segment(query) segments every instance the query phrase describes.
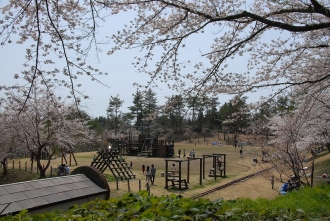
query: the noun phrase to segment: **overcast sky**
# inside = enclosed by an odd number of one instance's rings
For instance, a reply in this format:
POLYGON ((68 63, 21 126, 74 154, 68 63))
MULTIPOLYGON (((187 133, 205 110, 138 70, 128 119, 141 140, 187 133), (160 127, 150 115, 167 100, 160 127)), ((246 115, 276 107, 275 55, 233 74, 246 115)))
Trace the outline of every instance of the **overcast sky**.
MULTIPOLYGON (((108 76, 95 76, 108 87, 102 85, 91 81, 86 77, 79 78, 79 82, 83 83, 80 90, 91 97, 87 100, 83 100, 82 104, 89 106, 85 110, 94 117, 102 116, 106 116, 106 110, 108 106, 110 96, 115 96, 119 94, 120 99, 124 100, 122 111, 127 112, 127 107, 132 105, 133 98, 132 96, 136 91, 137 87, 133 87, 133 83, 137 82, 144 85, 148 80, 148 76, 145 74, 137 73, 132 64, 133 58, 140 53, 138 50, 125 50, 117 52, 110 56, 105 53, 114 45, 104 45, 104 51, 99 54, 99 60, 95 59, 96 55, 93 50, 89 56, 94 65, 104 72, 109 72, 108 76)), ((12 85, 15 83, 14 74, 19 73, 24 69, 23 65, 24 61, 26 45, 17 45, 13 43, 1 47, 1 51, 2 57, 0 61, 0 69, 1 85, 12 85)), ((186 41, 187 46, 182 55, 183 57, 187 56, 187 60, 196 60, 201 59, 200 55, 201 49, 205 48, 206 41, 197 36, 186 41)), ((125 15, 118 15, 108 19, 106 23, 102 24, 104 27, 98 34, 99 37, 106 36, 111 36, 111 33, 121 29, 123 24, 128 24, 129 20, 129 16, 125 15)), ((152 89, 156 92, 159 104, 164 104, 166 100, 164 96, 170 96, 178 93, 169 90, 165 85, 160 84, 158 89, 152 89)), ((229 100, 229 96, 219 96, 221 104, 229 100)), ((240 68, 244 68, 244 65, 237 63, 235 71, 239 71, 240 68)), ((210 40, 215 34, 209 30, 210 40)), ((3 6, 4 1, 0 0, 0 6, 3 6)))

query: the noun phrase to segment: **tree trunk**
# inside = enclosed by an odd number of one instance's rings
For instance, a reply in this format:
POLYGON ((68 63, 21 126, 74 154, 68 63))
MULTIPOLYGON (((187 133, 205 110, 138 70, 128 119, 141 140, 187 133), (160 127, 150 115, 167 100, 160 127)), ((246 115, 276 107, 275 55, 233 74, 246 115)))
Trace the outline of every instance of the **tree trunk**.
POLYGON ((3 169, 3 175, 7 174, 8 173, 6 161, 8 160, 6 159, 2 160, 1 162, 3 169))
POLYGON ((313 180, 314 174, 314 158, 313 158, 311 166, 312 167, 311 170, 311 179, 310 184, 312 188, 313 186, 314 178, 313 180))
POLYGON ((50 165, 51 158, 52 154, 49 155, 47 159, 48 161, 46 165, 45 167, 45 165, 41 165, 41 156, 40 158, 41 154, 41 151, 39 151, 37 156, 36 157, 37 166, 39 171, 40 178, 46 178, 46 171, 50 165))
POLYGON ((40 160, 37 161, 37 165, 39 172, 40 178, 46 178, 46 167, 43 167, 40 162, 40 160))

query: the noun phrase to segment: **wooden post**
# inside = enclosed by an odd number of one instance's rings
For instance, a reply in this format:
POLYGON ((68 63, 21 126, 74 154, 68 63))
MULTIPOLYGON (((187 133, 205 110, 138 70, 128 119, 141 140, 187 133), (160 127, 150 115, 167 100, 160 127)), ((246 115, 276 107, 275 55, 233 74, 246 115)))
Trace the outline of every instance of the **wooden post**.
POLYGON ((33 171, 33 162, 31 162, 31 174, 33 171))
POLYGON ((202 173, 203 175, 202 167, 202 163, 203 159, 201 157, 200 160, 200 185, 202 185, 202 175, 203 177, 202 173))
POLYGON ((69 166, 71 167, 71 164, 72 152, 70 151, 69 166))
POLYGON ((118 190, 119 189, 118 184, 118 179, 116 179, 116 189, 118 190))
POLYGON ((61 148, 62 157, 61 158, 61 164, 63 164, 64 153, 63 152, 63 148, 61 148))
POLYGON ((128 188, 128 192, 130 192, 130 179, 127 179, 128 188))
POLYGON ((50 176, 52 177, 53 168, 54 167, 50 166, 50 176))
POLYGON ((205 180, 205 155, 203 155, 203 177, 205 180))
POLYGON ((19 161, 19 170, 21 170, 21 161, 19 161))
POLYGON ((14 169, 14 159, 12 162, 13 168, 11 169, 14 169))
POLYGON ((182 189, 181 186, 181 161, 179 161, 179 189, 181 190, 182 189))
POLYGON ((25 162, 25 171, 27 171, 27 162, 25 162))
POLYGON ((215 169, 214 172, 214 176, 215 174, 214 178, 216 181, 217 174, 218 164, 217 166, 218 163, 216 158, 218 157, 213 156, 213 168, 215 169))
POLYGON ((149 196, 150 194, 150 186, 148 182, 147 184, 147 190, 149 196))
POLYGON ((189 179, 190 169, 190 157, 188 157, 188 161, 187 165, 188 163, 187 170, 187 183, 189 183, 189 179))
POLYGON ((141 189, 141 180, 139 180, 139 192, 141 189))
POLYGON ((223 171, 224 175, 222 176, 226 177, 226 155, 223 155, 224 159, 223 160, 223 164, 224 166, 223 171))
POLYGON ((165 165, 166 163, 165 168, 165 188, 168 189, 168 162, 166 159, 165 163, 166 161, 165 165))

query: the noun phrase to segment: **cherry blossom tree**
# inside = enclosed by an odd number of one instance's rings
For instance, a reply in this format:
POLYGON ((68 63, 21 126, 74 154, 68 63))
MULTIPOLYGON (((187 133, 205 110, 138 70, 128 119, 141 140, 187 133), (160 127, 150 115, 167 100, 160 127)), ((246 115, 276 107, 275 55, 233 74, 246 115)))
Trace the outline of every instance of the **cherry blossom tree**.
POLYGON ((1 110, 0 117, 0 123, 1 127, 0 132, 0 162, 3 169, 3 175, 7 174, 7 166, 8 160, 14 156, 15 152, 17 152, 18 142, 18 141, 15 136, 11 133, 11 131, 10 123, 6 121, 10 120, 10 118, 4 117, 3 113, 1 110))
MULTIPOLYGON (((70 92, 70 97, 73 98, 77 106, 79 97, 89 98, 87 94, 83 94, 79 89, 81 85, 77 80, 79 76, 86 75, 93 81, 103 84, 94 76, 98 75, 107 74, 88 63, 88 57, 92 49, 96 57, 101 50, 100 45, 108 42, 98 41, 96 37, 98 27, 106 15, 99 14, 99 9, 94 5, 94 1, 72 1, 26 0, 8 0, 8 4, 1 9, 2 15, 0 18, 0 40, 2 47, 14 43, 21 45, 26 48, 26 62, 22 65, 26 68, 20 73, 13 73, 15 78, 23 78, 29 81, 32 88, 33 83, 37 76, 41 76, 46 84, 50 83, 69 88, 70 92)), ((11 89, 10 85, 1 85, 0 89, 11 89)))
POLYGON ((255 92, 259 88, 273 88, 276 95, 297 85, 306 85, 299 89, 311 91, 313 85, 328 84, 329 80, 328 68, 329 64, 329 43, 330 11, 328 2, 315 0, 296 0, 292 1, 270 0, 236 0, 209 0, 180 1, 166 0, 105 0, 61 1, 39 0, 10 0, 7 6, 2 8, 3 17, 0 22, 1 45, 5 45, 13 41, 19 44, 33 43, 27 48, 27 71, 23 71, 24 77, 33 81, 33 76, 42 75, 70 87, 72 93, 76 92, 73 82, 79 75, 86 74, 94 80, 92 73, 103 73, 87 63, 86 56, 94 49, 99 53, 101 43, 116 43, 107 53, 111 54, 123 48, 142 48, 134 64, 138 72, 150 74, 149 84, 155 83, 159 80, 168 82, 169 87, 186 92, 197 90, 213 94, 228 93, 240 95, 246 92, 255 92), (98 31, 110 15, 119 13, 134 13, 132 21, 110 37, 108 41, 98 41, 98 31), (196 36, 203 41, 195 52, 200 58, 191 60, 182 55, 186 49, 195 44, 194 40, 196 36), (236 69, 237 63, 230 62, 231 58, 240 61, 241 55, 247 59, 247 63, 242 62, 243 69, 236 69), (62 60, 63 71, 54 65, 51 54, 62 60), (58 76, 61 72, 68 80, 60 80, 58 76))
MULTIPOLYGON (((31 152, 32 158, 36 160, 37 166, 40 172, 40 177, 45 177, 45 173, 49 166, 51 158, 59 149, 70 150, 81 143, 91 142, 94 137, 94 133, 89 129, 86 123, 80 117, 73 118, 72 113, 76 110, 74 105, 70 105, 53 94, 48 88, 41 84, 35 85, 39 81, 35 80, 32 90, 29 92, 29 88, 19 87, 15 90, 6 91, 6 98, 1 98, 1 131, 6 131, 6 142, 9 146, 7 150, 23 151, 24 149, 31 152), (42 153, 46 153, 47 158, 46 165, 41 164, 42 153), (26 100, 27 93, 30 93, 29 98, 26 100), (12 139, 16 142, 11 143, 12 139)), ((6 157, 6 152, 1 152, 0 155, 6 157)))
POLYGON ((323 83, 327 84, 329 80, 328 68, 329 64, 328 39, 330 10, 327 2, 314 0, 278 1, 271 0, 237 1, 218 0, 206 1, 168 1, 164 0, 146 1, 129 0, 127 1, 104 1, 104 6, 110 7, 113 13, 119 13, 131 9, 136 11, 137 15, 134 20, 111 38, 117 45, 108 53, 110 54, 123 47, 127 48, 140 47, 146 52, 137 58, 135 65, 138 71, 150 74, 150 83, 160 80, 178 82, 174 84, 169 84, 169 87, 184 91, 198 90, 209 93, 230 93, 239 95, 249 91, 253 92, 260 88, 275 88, 275 92, 280 93, 296 85, 307 85, 299 89, 311 90, 311 85, 323 83), (194 63, 181 55, 189 46, 188 42, 198 34, 203 39, 197 52, 201 57, 194 63), (238 63, 229 63, 229 59, 239 59, 240 55, 249 58, 245 68, 242 72, 230 67, 238 63), (151 67, 151 61, 155 61, 155 68, 151 67), (192 82, 191 87, 186 87, 188 82, 192 82), (187 66, 193 66, 195 70, 188 69, 187 66), (157 53, 157 49, 163 52, 161 54, 157 53))
POLYGON ((330 106, 328 105, 329 95, 328 91, 323 91, 316 96, 304 95, 305 99, 297 103, 297 107, 293 111, 282 116, 275 116, 269 119, 270 122, 268 126, 271 131, 276 137, 269 141, 269 146, 263 149, 272 156, 269 159, 271 164, 273 165, 280 176, 280 179, 285 179, 288 177, 294 176, 297 180, 308 185, 313 186, 314 168, 315 153, 315 148, 328 144, 330 142, 329 135, 330 106), (309 159, 310 168, 307 173, 303 168, 307 166, 303 164, 306 160, 305 159, 309 159))

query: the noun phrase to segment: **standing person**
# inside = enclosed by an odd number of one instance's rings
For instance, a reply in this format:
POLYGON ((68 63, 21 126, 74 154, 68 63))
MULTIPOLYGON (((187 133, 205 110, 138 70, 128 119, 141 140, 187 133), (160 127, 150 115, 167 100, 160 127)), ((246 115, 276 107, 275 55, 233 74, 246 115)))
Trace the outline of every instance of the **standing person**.
POLYGON ((151 175, 150 167, 148 166, 147 165, 146 171, 145 175, 146 173, 146 183, 149 184, 150 183, 151 175))
POLYGON ((145 165, 143 163, 142 168, 142 173, 145 174, 145 165))
POLYGON ((155 177, 156 173, 156 167, 155 169, 154 164, 151 165, 151 171, 150 169, 151 173, 151 183, 154 184, 155 177))
POLYGON ((189 157, 192 158, 192 150, 190 150, 189 153, 189 157))
POLYGON ((172 164, 172 168, 171 169, 173 177, 175 175, 176 167, 175 169, 175 164, 172 164))
POLYGON ((187 157, 186 156, 186 153, 184 148, 183 150, 183 158, 187 157))
POLYGON ((239 154, 240 152, 240 157, 242 158, 243 153, 243 149, 241 147, 239 154))
POLYGON ((130 165, 130 169, 132 169, 133 164, 131 160, 130 165))
POLYGON ((195 158, 195 150, 192 150, 192 157, 195 158))
POLYGON ((272 189, 274 189, 274 175, 273 177, 272 175, 271 180, 272 189))
POLYGON ((179 148, 178 153, 179 158, 180 158, 181 152, 181 148, 180 150, 179 148))
POLYGON ((217 163, 218 170, 221 170, 222 163, 220 157, 221 156, 218 156, 217 163))

